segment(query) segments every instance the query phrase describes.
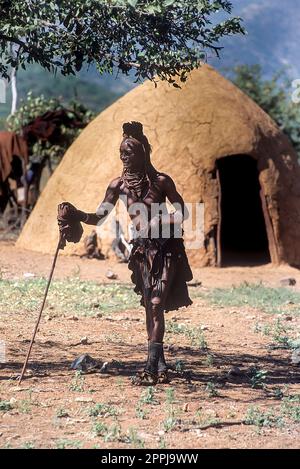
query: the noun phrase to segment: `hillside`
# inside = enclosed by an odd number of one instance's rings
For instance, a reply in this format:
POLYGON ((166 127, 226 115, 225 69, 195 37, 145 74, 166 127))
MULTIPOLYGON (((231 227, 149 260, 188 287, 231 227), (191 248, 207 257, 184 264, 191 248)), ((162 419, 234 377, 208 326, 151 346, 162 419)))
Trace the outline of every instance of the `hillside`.
MULTIPOLYGON (((251 64, 260 63, 267 78, 285 66, 292 80, 300 77, 300 55, 297 47, 300 42, 300 15, 299 0, 285 0, 284 5, 280 2, 273 0, 232 0, 235 15, 240 15, 244 20, 244 24, 248 34, 244 36, 225 38, 220 45, 224 46, 220 59, 208 56, 208 62, 220 70, 244 63, 251 64)), ((95 68, 84 70, 76 77, 64 77, 59 73, 55 76, 43 70, 39 66, 33 65, 26 71, 20 70, 18 78, 19 97, 24 97, 30 89, 37 95, 42 93, 46 96, 61 96, 64 101, 76 97, 94 111, 98 113, 135 85, 131 77, 106 75, 101 77, 95 68)), ((0 104, 0 122, 9 112, 9 105, 0 104)), ((10 103, 10 95, 8 91, 7 103, 10 103)))

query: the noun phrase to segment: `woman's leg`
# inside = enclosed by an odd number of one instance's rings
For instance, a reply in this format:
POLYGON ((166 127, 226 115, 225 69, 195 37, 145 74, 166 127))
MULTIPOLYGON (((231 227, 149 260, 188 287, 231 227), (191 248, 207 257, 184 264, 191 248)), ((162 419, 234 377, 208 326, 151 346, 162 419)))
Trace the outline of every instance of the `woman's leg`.
POLYGON ((152 332, 150 338, 151 341, 156 342, 163 342, 164 335, 165 331, 165 322, 164 313, 166 301, 168 295, 171 287, 175 272, 175 264, 171 257, 169 257, 163 269, 161 283, 162 283, 161 292, 153 292, 152 297, 150 303, 150 314, 152 318, 153 324, 152 332))
MULTIPOLYGON (((165 330, 165 322, 164 313, 166 300, 171 287, 175 272, 175 264, 170 256, 166 260, 161 279, 161 287, 160 291, 153 291, 150 299, 147 295, 147 292, 144 288, 143 295, 146 312, 146 326, 148 338, 148 358, 144 373, 139 377, 138 375, 133 383, 140 385, 143 384, 155 384, 157 381, 159 372, 166 374, 167 368, 164 357, 163 348, 163 341, 165 330)), ((167 375, 162 382, 168 382, 167 375)))
POLYGON ((153 292, 151 300, 151 307, 150 311, 153 324, 152 331, 150 337, 148 359, 146 369, 158 377, 159 381, 163 383, 169 382, 167 371, 167 367, 164 356, 163 346, 163 342, 165 330, 165 319, 164 315, 166 300, 170 290, 175 272, 175 266, 170 257, 168 258, 163 271, 161 280, 162 284, 161 290, 158 292, 153 292))

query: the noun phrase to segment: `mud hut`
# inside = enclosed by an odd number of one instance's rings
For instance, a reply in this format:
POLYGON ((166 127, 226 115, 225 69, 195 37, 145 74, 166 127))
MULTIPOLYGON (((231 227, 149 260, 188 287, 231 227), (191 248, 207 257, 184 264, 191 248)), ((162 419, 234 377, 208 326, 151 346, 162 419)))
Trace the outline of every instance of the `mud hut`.
MULTIPOLYGON (((45 252, 54 252, 57 241, 56 205, 65 199, 84 210, 93 212, 102 198, 109 181, 121 173, 119 150, 122 122, 130 120, 142 121, 146 133, 153 148, 152 161, 158 169, 171 175, 187 203, 204 203, 204 243, 200 248, 188 250, 190 260, 200 266, 222 266, 230 264, 249 264, 267 262, 300 265, 300 170, 296 154, 287 138, 268 115, 234 85, 207 65, 193 72, 187 82, 180 90, 160 82, 156 89, 152 83, 147 82, 131 91, 108 108, 90 123, 68 150, 59 166, 49 181, 17 242, 18 247, 45 252)), ((65 254, 78 252, 79 245, 69 245, 65 254)), ((111 242, 103 236, 103 244, 111 242)))

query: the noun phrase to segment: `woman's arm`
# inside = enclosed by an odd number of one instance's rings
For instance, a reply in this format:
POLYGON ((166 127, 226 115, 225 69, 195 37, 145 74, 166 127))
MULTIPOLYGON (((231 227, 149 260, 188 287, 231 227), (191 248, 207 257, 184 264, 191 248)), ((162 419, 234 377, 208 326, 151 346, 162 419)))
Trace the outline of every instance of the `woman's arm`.
POLYGON ((167 176, 168 175, 163 175, 162 186, 167 197, 171 204, 173 204, 176 210, 172 213, 166 216, 162 215, 161 219, 162 223, 176 224, 180 224, 189 217, 188 210, 184 202, 182 196, 178 192, 176 188, 175 184, 171 177, 167 176))
POLYGON ((88 213, 78 210, 78 219, 79 221, 89 225, 101 225, 105 220, 112 210, 116 203, 118 199, 120 192, 120 178, 117 178, 112 181, 107 188, 104 199, 98 207, 95 213, 88 213))

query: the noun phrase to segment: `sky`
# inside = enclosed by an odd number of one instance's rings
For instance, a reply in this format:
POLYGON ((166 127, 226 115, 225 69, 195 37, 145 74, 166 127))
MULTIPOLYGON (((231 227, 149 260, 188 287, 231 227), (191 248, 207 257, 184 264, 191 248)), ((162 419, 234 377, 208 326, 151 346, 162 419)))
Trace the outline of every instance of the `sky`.
POLYGON ((208 61, 218 68, 228 67, 242 63, 246 63, 253 64, 257 63, 261 64, 265 75, 269 76, 287 67, 287 71, 292 79, 300 78, 300 0, 262 0, 258 1, 248 0, 232 0, 234 15, 241 16, 244 21, 244 26, 247 31, 247 35, 245 36, 227 38, 221 41, 224 47, 221 60, 210 60, 208 61))

